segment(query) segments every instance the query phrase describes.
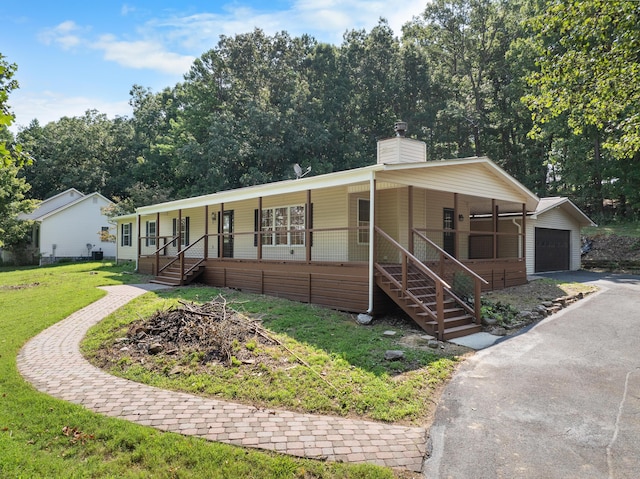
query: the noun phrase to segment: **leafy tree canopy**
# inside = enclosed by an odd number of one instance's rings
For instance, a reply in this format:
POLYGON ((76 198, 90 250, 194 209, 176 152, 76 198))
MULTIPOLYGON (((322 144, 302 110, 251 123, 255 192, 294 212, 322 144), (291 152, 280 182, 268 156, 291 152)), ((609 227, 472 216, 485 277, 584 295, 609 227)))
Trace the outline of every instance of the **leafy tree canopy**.
POLYGON ((13 136, 8 130, 14 119, 8 104, 9 93, 19 86, 13 76, 17 67, 7 62, 4 56, 0 53, 0 247, 10 248, 23 242, 26 234, 30 227, 29 223, 18 219, 18 214, 31 212, 35 206, 35 202, 24 198, 30 187, 24 179, 18 177, 19 170, 28 159, 22 152, 21 148, 13 143, 13 136))
POLYGON ((619 157, 630 157, 640 150, 640 21, 640 2, 633 0, 560 0, 550 2, 542 13, 532 20, 532 25, 537 33, 538 61, 539 70, 528 77, 535 91, 524 98, 531 109, 538 133, 554 118, 563 116, 574 133, 580 135, 589 127, 594 127, 606 135, 604 146, 612 151, 619 157))

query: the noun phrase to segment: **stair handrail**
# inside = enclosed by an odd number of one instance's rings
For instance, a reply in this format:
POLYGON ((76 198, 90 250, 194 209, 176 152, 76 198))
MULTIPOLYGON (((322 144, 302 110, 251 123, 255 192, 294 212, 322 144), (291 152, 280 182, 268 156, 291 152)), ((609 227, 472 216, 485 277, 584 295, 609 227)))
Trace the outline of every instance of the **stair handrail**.
POLYGON ((440 262, 441 268, 443 267, 445 258, 450 261, 456 266, 471 276, 474 282, 474 305, 472 309, 465 301, 460 299, 451 287, 447 288, 449 293, 469 312, 474 316, 475 322, 479 324, 481 321, 481 295, 482 285, 488 285, 489 283, 479 275, 443 249, 430 239, 414 228, 411 232, 434 248, 440 255, 440 262))
MULTIPOLYGON (((180 262, 180 266, 181 280, 187 274, 193 270, 201 264, 205 260, 203 258, 186 271, 184 269, 184 253, 187 251, 199 242, 203 240, 207 235, 203 235, 179 251, 176 257, 164 265, 162 268, 158 269, 157 275, 174 263, 179 260, 180 262)), ((174 239, 175 240, 181 235, 177 235, 174 239)))
MULTIPOLYGON (((148 256, 158 255, 160 251, 165 249, 169 247, 169 244, 176 241, 180 236, 180 233, 172 238, 167 242, 166 242, 161 246, 149 255, 148 256)), ((163 236, 162 238, 167 238, 163 236)), ((159 237, 158 237, 158 243, 159 241, 159 237)))
MULTIPOLYGON (((408 259, 419 269, 430 277, 434 281, 436 288, 436 319, 438 326, 438 338, 442 341, 444 333, 444 290, 450 291, 450 285, 421 261, 394 239, 376 225, 375 231, 393 245, 402 255, 402 284, 400 285, 402 294, 416 299, 408 290, 407 285, 408 259)), ((432 315, 434 313, 423 305, 432 315)), ((423 304, 419 300, 418 304, 423 304)))

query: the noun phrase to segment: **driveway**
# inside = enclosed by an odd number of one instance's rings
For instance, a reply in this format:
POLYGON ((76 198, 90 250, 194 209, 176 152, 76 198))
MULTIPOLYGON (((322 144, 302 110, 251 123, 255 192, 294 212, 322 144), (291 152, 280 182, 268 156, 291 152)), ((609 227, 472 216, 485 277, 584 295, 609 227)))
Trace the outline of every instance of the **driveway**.
POLYGON ((517 478, 600 478, 615 479, 640 477, 640 277, 577 272, 548 276, 560 279, 594 283, 601 287, 601 291, 545 320, 526 332, 479 352, 464 364, 445 390, 430 432, 431 457, 425 463, 424 475, 427 479, 446 478, 462 479, 517 478))

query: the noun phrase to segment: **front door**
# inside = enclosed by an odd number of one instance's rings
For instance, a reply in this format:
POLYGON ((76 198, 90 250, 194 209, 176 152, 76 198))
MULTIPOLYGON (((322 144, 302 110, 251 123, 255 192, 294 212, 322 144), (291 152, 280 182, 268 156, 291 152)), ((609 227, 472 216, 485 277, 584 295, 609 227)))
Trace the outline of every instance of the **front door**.
POLYGON ((455 232, 446 230, 454 230, 454 209, 450 208, 443 208, 443 248, 446 252, 452 256, 455 256, 455 232))
POLYGON ((234 220, 234 210, 225 210, 223 214, 222 228, 223 240, 223 257, 228 258, 233 258, 233 242, 234 220))

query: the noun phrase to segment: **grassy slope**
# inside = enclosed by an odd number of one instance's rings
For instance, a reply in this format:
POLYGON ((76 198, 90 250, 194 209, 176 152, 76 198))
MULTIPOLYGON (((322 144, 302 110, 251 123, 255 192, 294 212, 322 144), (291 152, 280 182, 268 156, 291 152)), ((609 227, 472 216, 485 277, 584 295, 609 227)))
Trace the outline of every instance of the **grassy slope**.
POLYGON ((105 294, 97 286, 137 281, 136 275, 122 274, 122 269, 99 263, 78 264, 32 269, 0 269, 0 408, 0 477, 5 478, 144 478, 148 477, 167 478, 277 478, 310 477, 345 478, 394 477, 391 471, 371 466, 349 466, 341 464, 327 464, 262 453, 167 433, 94 414, 81 407, 51 398, 36 391, 20 377, 16 368, 16 354, 25 342, 40 331, 105 294), (73 441, 61 432, 65 426, 76 428, 88 436, 85 441, 73 441))
POLYGON ((613 223, 596 227, 587 227, 582 229, 582 234, 588 236, 592 236, 600 234, 609 235, 613 235, 633 237, 640 237, 640 222, 630 222, 626 223, 613 223))

